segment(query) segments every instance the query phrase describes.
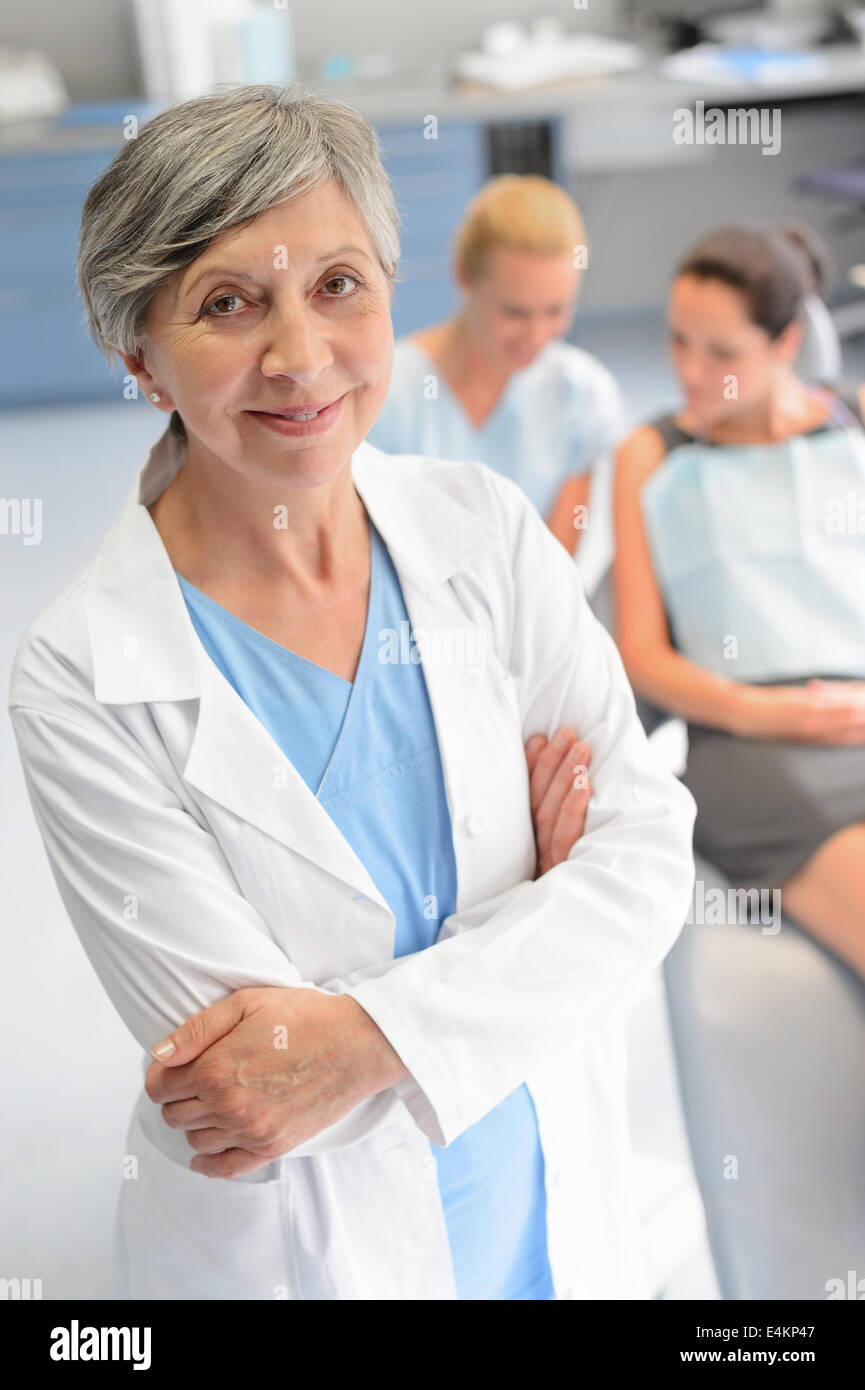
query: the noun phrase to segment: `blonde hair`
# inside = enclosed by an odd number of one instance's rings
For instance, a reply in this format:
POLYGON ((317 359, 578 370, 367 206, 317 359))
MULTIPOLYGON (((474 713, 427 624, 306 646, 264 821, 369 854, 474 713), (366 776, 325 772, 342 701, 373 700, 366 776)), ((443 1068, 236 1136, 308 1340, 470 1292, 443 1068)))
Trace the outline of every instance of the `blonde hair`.
POLYGON ((491 178, 469 203, 454 238, 454 255, 468 280, 474 280, 485 272, 490 252, 499 247, 542 254, 574 254, 576 248, 586 246, 585 225, 576 204, 560 186, 542 176, 506 174, 491 178))

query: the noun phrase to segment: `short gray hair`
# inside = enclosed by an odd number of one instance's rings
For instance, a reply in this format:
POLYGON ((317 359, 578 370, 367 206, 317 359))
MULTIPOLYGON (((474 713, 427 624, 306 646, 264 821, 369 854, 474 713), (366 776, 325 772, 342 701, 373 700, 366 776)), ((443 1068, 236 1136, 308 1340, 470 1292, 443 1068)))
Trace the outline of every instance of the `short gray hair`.
MULTIPOLYGON (((247 85, 209 92, 164 110, 143 125, 135 138, 128 141, 88 191, 83 205, 77 275, 89 331, 113 370, 117 351, 134 356, 143 344, 149 306, 158 289, 175 271, 188 265, 219 235, 291 197, 334 181, 359 211, 391 290, 398 277, 400 219, 376 132, 363 116, 347 105, 318 96, 296 83, 247 85)), ((171 429, 182 437, 185 432, 176 410, 171 417, 171 429)))

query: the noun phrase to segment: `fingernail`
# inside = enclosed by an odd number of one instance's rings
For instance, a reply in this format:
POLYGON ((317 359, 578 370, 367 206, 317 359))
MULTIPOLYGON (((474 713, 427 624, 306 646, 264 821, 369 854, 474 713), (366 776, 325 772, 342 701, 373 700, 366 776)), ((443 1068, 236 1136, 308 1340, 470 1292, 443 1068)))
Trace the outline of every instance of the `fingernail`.
POLYGON ((163 1041, 151 1049, 151 1055, 155 1058, 160 1060, 172 1056, 176 1050, 175 1043, 170 1038, 163 1041))
POLYGON ((563 750, 573 741, 573 736, 565 730, 559 730, 556 734, 553 741, 554 746, 558 749, 563 750))

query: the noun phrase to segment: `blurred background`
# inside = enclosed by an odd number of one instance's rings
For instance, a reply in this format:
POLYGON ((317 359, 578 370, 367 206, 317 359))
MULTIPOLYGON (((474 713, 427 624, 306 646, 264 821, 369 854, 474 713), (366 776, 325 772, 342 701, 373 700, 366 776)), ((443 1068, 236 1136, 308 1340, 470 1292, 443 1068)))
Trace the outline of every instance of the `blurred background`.
MULTIPOLYGON (((841 9, 822 0, 771 0, 763 5, 722 0, 437 0, 435 6, 371 0, 363 6, 307 0, 262 5, 229 0, 81 0, 69 7, 33 0, 0 20, 0 424, 3 497, 47 498, 39 544, 5 524, 0 551, 4 595, 0 655, 6 681, 15 646, 34 615, 97 549, 164 419, 125 391, 85 332, 73 279, 80 212, 86 190, 139 125, 158 110, 224 82, 300 81, 361 110, 379 133, 403 222, 402 278, 394 300, 395 333, 403 336, 451 313, 459 297, 451 275, 450 240, 469 199, 496 173, 541 173, 563 186, 580 205, 592 250, 570 341, 593 352, 617 377, 632 422, 674 407, 678 393, 662 351, 664 304, 671 271, 689 245, 716 225, 745 218, 806 220, 822 236, 836 263, 826 297, 839 351, 821 374, 865 379, 865 10, 841 9), (704 105, 778 107, 783 117, 781 148, 673 143, 673 112, 704 105)), ((138 1050, 116 1018, 66 918, 30 815, 8 720, 0 730, 7 951, 2 988, 7 1060, 2 1086, 4 1116, 1 1277, 41 1277, 45 1297, 110 1297, 110 1248, 118 1168, 131 1099, 139 1083, 138 1050)), ((631 1120, 646 1258, 656 1298, 761 1297, 746 1232, 732 1233, 706 1207, 694 1167, 694 1111, 686 1115, 660 972, 631 1013, 631 1120)), ((675 725, 658 731, 676 762, 675 725)))

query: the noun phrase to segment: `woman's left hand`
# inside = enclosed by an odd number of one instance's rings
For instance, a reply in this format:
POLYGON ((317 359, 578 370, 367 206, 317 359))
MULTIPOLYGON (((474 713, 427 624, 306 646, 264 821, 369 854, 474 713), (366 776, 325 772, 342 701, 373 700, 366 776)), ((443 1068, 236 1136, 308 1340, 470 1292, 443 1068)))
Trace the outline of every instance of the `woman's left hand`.
POLYGON ((530 805, 537 847, 537 866, 536 879, 566 859, 570 850, 583 833, 591 790, 588 774, 590 751, 577 737, 572 728, 559 728, 549 742, 542 734, 533 735, 526 743, 525 749, 530 778, 530 805))
POLYGON ((405 1067, 369 1014, 349 995, 332 995, 311 988, 243 987, 192 1017, 168 1036, 175 1050, 152 1063, 146 1074, 145 1089, 150 1099, 162 1105, 162 1115, 169 1127, 186 1130, 188 1143, 201 1154, 189 1166, 209 1176, 229 1178, 253 1171, 320 1133, 368 1097, 409 1076, 405 1067))

